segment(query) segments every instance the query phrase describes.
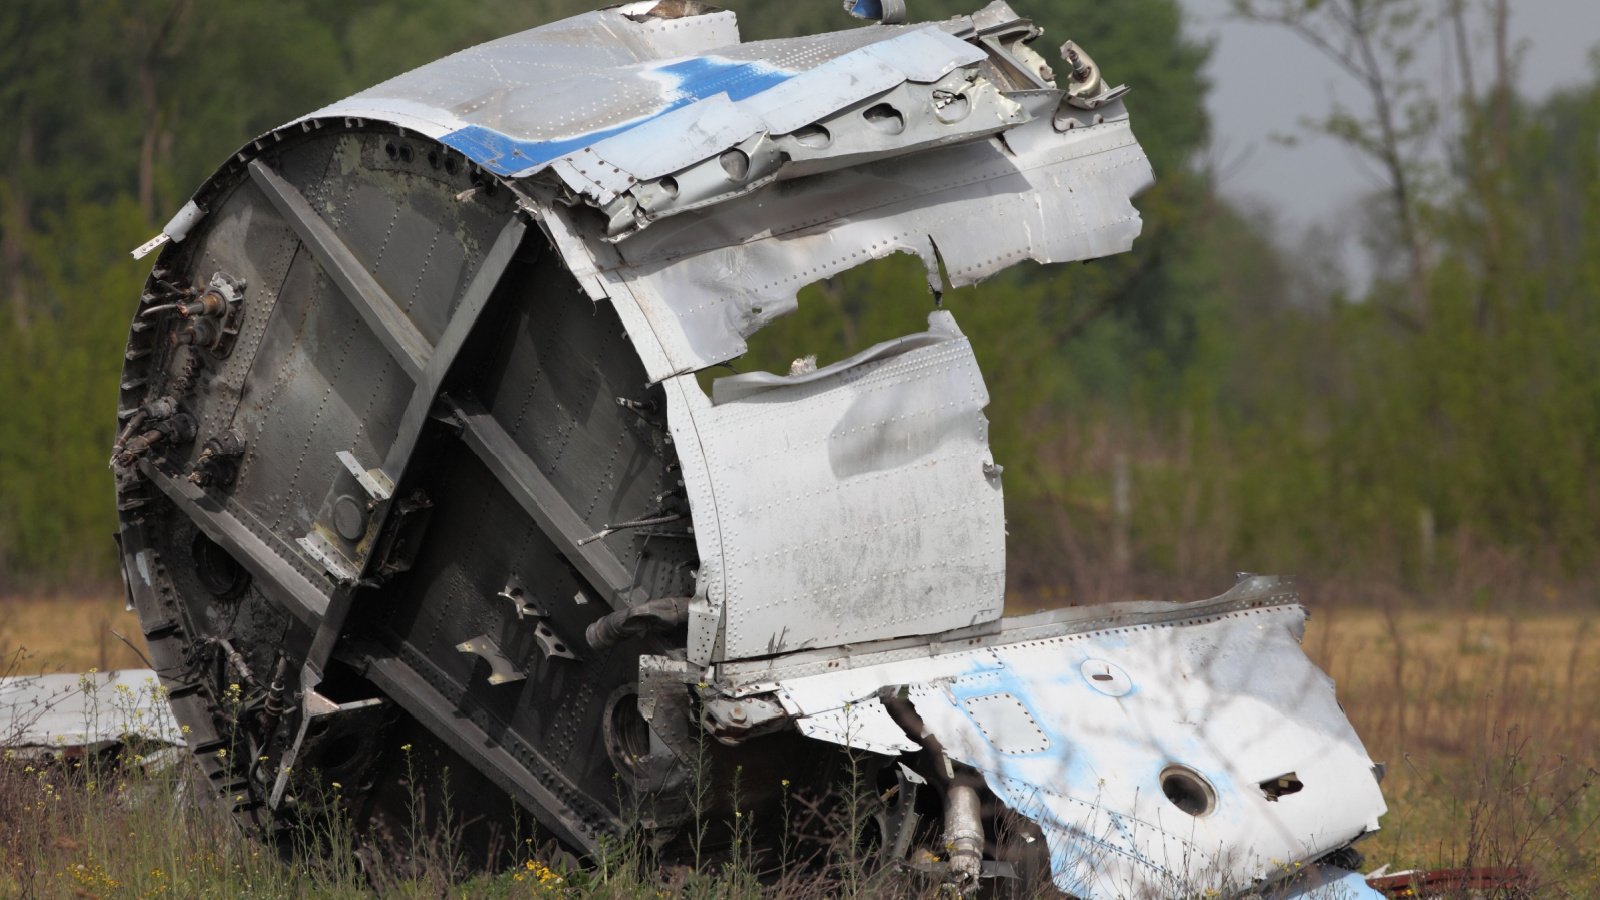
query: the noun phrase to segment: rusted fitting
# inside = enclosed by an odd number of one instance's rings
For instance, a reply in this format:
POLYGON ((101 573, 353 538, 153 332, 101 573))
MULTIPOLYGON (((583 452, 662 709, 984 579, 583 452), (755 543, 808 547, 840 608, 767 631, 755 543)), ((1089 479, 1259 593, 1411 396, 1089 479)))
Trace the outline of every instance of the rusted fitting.
POLYGON ((177 310, 181 316, 190 317, 221 316, 227 309, 227 300, 215 289, 209 289, 192 300, 177 304, 177 310))

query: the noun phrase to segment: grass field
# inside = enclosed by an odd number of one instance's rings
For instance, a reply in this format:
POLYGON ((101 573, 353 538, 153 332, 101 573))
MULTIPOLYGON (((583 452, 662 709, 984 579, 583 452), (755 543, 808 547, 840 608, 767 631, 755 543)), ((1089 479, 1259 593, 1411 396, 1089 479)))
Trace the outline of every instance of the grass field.
POLYGON ((28 675, 49 672, 81 672, 93 667, 102 671, 148 667, 142 657, 144 646, 136 613, 126 610, 122 595, 77 596, 68 595, 42 598, 0 598, 0 659, 17 662, 11 674, 28 675), (126 643, 117 637, 118 633, 127 639, 126 643))
POLYGON ((1517 615, 1413 613, 1334 609, 1314 614, 1304 643, 1309 654, 1336 680, 1339 698, 1374 759, 1387 764, 1384 792, 1390 808, 1381 832, 1360 845, 1370 865, 1393 867, 1519 866, 1532 869, 1541 879, 1541 896, 1600 897, 1600 789, 1593 785, 1600 759, 1600 638, 1593 613, 1517 615))
MULTIPOLYGON (((1539 896, 1600 897, 1600 786, 1593 785, 1600 762, 1600 628, 1593 613, 1458 614, 1315 608, 1305 641, 1306 650, 1337 682, 1339 697, 1374 758, 1388 766, 1384 789, 1390 808, 1381 832, 1360 844, 1370 868, 1518 866, 1539 877, 1539 896)), ((77 802, 37 772, 18 782, 15 770, 0 806, 0 832, 30 831, 33 839, 1 841, 0 895, 24 886, 16 876, 26 870, 32 889, 45 896, 133 896, 247 893, 257 896, 350 896, 366 894, 365 879, 349 864, 286 866, 233 835, 221 820, 171 800, 156 815, 182 820, 172 828, 149 828, 150 809, 115 816, 77 802)), ((113 627, 137 645, 137 623, 118 600, 89 598, 0 601, 0 653, 23 659, 27 672, 142 666, 138 653, 108 633, 113 627)), ((650 884, 569 874, 564 882, 531 857, 518 871, 462 883, 446 853, 442 864, 404 874, 381 892, 417 895, 654 895, 650 884)), ((713 880, 702 884, 710 895, 740 894, 748 880, 713 880)))

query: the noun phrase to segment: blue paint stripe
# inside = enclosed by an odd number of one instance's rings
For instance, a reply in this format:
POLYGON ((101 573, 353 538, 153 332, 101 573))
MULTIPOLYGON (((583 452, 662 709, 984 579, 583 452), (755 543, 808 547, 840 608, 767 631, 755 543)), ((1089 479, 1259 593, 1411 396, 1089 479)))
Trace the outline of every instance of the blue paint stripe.
POLYGON ((736 102, 762 92, 794 77, 795 73, 779 70, 762 63, 729 61, 711 57, 695 57, 648 70, 673 82, 666 94, 667 102, 655 113, 612 127, 554 140, 522 140, 482 125, 470 125, 445 135, 439 140, 496 174, 507 176, 543 165, 559 157, 638 127, 675 110, 721 94, 736 102))

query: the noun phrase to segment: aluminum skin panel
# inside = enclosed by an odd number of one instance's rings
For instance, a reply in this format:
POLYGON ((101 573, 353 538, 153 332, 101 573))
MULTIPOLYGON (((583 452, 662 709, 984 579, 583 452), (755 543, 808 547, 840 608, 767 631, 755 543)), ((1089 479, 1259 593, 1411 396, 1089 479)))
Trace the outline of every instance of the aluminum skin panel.
POLYGON ((806 285, 895 252, 914 252, 930 267, 932 279, 958 286, 973 284, 1024 259, 1053 263, 1110 255, 1128 249, 1142 227, 1130 197, 1152 182, 1149 165, 1124 116, 1092 127, 1057 134, 1048 120, 1038 119, 1019 129, 1050 134, 1017 155, 995 138, 874 163, 788 183, 785 190, 754 195, 685 214, 629 237, 617 246, 626 263, 618 271, 654 328, 648 337, 660 343, 673 372, 697 370, 745 353, 747 336, 797 307, 796 293, 806 285))
MULTIPOLYGON (((736 101, 755 96, 815 67, 878 42, 906 42, 869 56, 879 66, 907 65, 896 80, 926 80, 982 58, 982 51, 933 27, 870 27, 832 34, 740 44, 731 12, 667 20, 630 17, 623 8, 592 12, 472 47, 404 74, 310 114, 305 119, 348 117, 391 121, 442 141, 498 174, 519 178, 533 174, 555 159, 634 129, 675 110, 721 96, 736 101)), ((826 96, 839 94, 843 80, 834 71, 810 84, 826 96)), ((759 118, 759 103, 750 112, 759 118)))
POLYGON ((688 379, 680 380, 687 403, 670 411, 674 438, 684 464, 701 560, 699 595, 710 615, 723 617, 722 656, 747 657, 898 635, 936 632, 997 618, 1003 610, 1004 526, 1001 484, 987 445, 987 421, 982 411, 989 399, 969 344, 948 312, 931 313, 928 333, 881 345, 805 376, 741 376, 716 382, 713 403, 688 379), (715 528, 706 528, 702 510, 715 507, 715 528))
POLYGON ((1385 808, 1368 755, 1337 704, 1331 680, 1311 663, 1299 646, 1306 614, 1297 603, 1280 602, 1174 620, 1170 614, 1132 617, 1119 627, 1067 633, 885 663, 850 666, 777 681, 777 695, 804 734, 877 753, 917 750, 875 699, 880 686, 904 685, 919 715, 953 760, 974 767, 1006 806, 1039 824, 1049 844, 1054 883, 1066 893, 1085 898, 1188 895, 1208 886, 1241 890, 1294 872, 1285 862, 1315 859, 1376 828, 1385 808), (1210 808, 1197 816, 1180 809, 1164 792, 1164 778, 1177 766, 1197 774, 1211 790, 1210 808), (1287 774, 1303 787, 1274 799, 1261 786, 1287 774))
MULTIPOLYGON (((917 254, 933 291, 977 282, 1017 262, 1082 260, 1128 250, 1141 225, 1130 198, 1152 180, 1116 88, 1068 98, 1025 42, 1039 33, 1001 2, 934 26, 883 26, 741 45, 732 15, 646 0, 556 23, 460 52, 309 115, 243 149, 148 249, 166 242, 159 265, 195 283, 224 268, 251 285, 236 349, 198 383, 167 353, 168 331, 135 327, 122 392, 127 416, 179 393, 200 431, 118 473, 124 564, 154 658, 212 782, 251 777, 215 751, 251 727, 211 716, 232 670, 302 672, 298 689, 366 678, 357 705, 383 694, 490 783, 471 803, 508 793, 569 847, 597 851, 623 827, 615 780, 633 764, 605 738, 613 703, 644 679, 682 675, 680 700, 750 698, 805 736, 889 755, 915 748, 877 700, 879 688, 897 685, 957 763, 977 770, 996 799, 1043 829, 1056 885, 1079 896, 1182 895, 1198 887, 1248 891, 1373 829, 1383 808, 1364 749, 1298 644, 1305 612, 1267 578, 1195 605, 1137 603, 1002 619, 1005 526, 1000 475, 987 447, 986 392, 970 346, 947 312, 933 313, 929 328, 811 372, 724 377, 706 394, 693 374, 746 352, 745 337, 795 306, 799 288, 892 252, 917 254), (382 551, 384 578, 332 586, 291 540, 352 503, 353 484, 402 499, 382 551), (673 630, 615 648, 577 640, 614 608, 691 596, 684 650, 673 630), (226 429, 246 443, 234 481, 184 481, 202 439, 226 429), (521 241, 523 215, 550 241, 521 241), (374 470, 394 473, 380 492, 365 486, 374 470), (1191 777, 1189 794, 1167 784, 1173 770, 1191 777), (209 548, 249 570, 243 582, 209 548)), ((271 766, 313 773, 321 751, 267 740, 271 766)), ((803 740, 795 733, 754 735, 745 761, 771 761, 803 740)), ((363 752, 350 771, 394 763, 363 752)), ((688 714, 667 701, 647 715, 688 714)))
POLYGON ((185 739, 154 672, 148 668, 84 674, 56 674, 0 677, 0 744, 25 752, 32 747, 55 752, 68 749, 96 750, 129 738, 181 746, 185 739))
MULTIPOLYGON (((1120 100, 1071 112, 1057 89, 1010 91, 988 68, 992 50, 958 21, 910 26, 872 25, 829 34, 741 44, 729 13, 660 17, 646 2, 579 16, 463 50, 299 119, 303 128, 328 119, 384 121, 431 136, 538 197, 547 183, 566 191, 585 214, 574 219, 576 246, 561 249, 572 269, 610 271, 651 325, 645 329, 620 309, 653 381, 708 367, 743 354, 746 336, 796 306, 795 293, 806 285, 895 251, 922 257, 933 289, 972 284, 1024 259, 1045 263, 1094 258, 1128 250, 1141 225, 1130 198, 1152 181, 1149 166, 1130 129, 1120 100), (614 241, 620 254, 600 249, 614 241)), ((1005 20, 1016 14, 993 3, 979 18, 1005 20)))

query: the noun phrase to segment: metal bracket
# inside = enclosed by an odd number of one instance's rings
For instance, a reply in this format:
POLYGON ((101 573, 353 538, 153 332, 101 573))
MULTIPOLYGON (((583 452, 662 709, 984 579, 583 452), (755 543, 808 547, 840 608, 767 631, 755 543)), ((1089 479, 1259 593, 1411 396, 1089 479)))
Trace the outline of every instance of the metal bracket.
POLYGON ((378 468, 367 469, 360 464, 350 451, 338 451, 336 455, 340 461, 372 499, 379 501, 388 500, 392 495, 394 485, 388 475, 378 468))
POLYGON ((294 803, 293 794, 287 794, 293 772, 317 767, 325 779, 336 780, 350 776, 351 789, 364 789, 357 779, 375 753, 378 734, 386 713, 386 699, 379 697, 339 703, 311 688, 307 688, 302 702, 301 721, 293 743, 278 761, 277 776, 269 795, 269 807, 275 809, 287 802, 294 803), (340 753, 335 759, 322 759, 322 750, 337 744, 345 737, 352 739, 359 750, 352 753, 340 753))
POLYGON ((567 642, 554 632, 542 619, 535 625, 535 638, 541 649, 548 657, 578 660, 579 658, 569 647, 567 642))
POLYGON ((710 735, 723 744, 736 746, 750 738, 779 730, 790 722, 788 715, 778 700, 760 696, 740 697, 713 696, 702 698, 701 724, 710 735))
POLYGON ((358 579, 359 573, 349 564, 320 531, 315 529, 295 542, 341 584, 350 584, 358 579))
POLYGON ((508 580, 506 587, 497 593, 497 597, 510 601, 513 605, 518 619, 533 618, 546 618, 549 614, 537 602, 529 598, 525 590, 516 580, 508 580))
POLYGON ((487 635, 481 635, 455 645, 459 652, 476 654, 487 662, 492 672, 487 679, 489 684, 496 685, 526 680, 526 673, 518 669, 502 651, 496 642, 487 635))

